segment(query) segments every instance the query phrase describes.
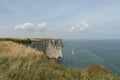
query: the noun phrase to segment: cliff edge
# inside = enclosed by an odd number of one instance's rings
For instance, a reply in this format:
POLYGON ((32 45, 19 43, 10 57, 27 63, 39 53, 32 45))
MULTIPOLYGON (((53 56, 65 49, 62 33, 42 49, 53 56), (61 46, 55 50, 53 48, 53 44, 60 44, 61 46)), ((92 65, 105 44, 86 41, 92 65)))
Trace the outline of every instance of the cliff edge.
POLYGON ((63 46, 62 39, 47 39, 33 38, 0 38, 0 41, 11 41, 19 43, 33 48, 42 52, 46 54, 50 59, 52 58, 59 59, 57 58, 62 58, 62 50, 63 46))

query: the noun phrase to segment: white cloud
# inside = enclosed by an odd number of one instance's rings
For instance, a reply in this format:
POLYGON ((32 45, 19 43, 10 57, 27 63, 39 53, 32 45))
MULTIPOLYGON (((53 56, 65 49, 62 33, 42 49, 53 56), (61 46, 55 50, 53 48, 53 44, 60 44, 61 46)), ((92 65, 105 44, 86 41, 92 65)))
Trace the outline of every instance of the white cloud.
POLYGON ((48 35, 48 32, 47 34, 48 30, 47 26, 45 22, 39 24, 31 23, 18 24, 14 26, 0 26, 0 37, 43 37, 48 35))
POLYGON ((19 24, 14 27, 15 30, 34 30, 39 29, 37 30, 42 30, 46 29, 47 26, 45 22, 39 24, 29 23, 19 24))
POLYGON ((81 22, 79 23, 81 24, 77 24, 73 26, 69 29, 70 32, 74 32, 78 31, 79 32, 86 30, 89 26, 89 24, 83 21, 81 22))

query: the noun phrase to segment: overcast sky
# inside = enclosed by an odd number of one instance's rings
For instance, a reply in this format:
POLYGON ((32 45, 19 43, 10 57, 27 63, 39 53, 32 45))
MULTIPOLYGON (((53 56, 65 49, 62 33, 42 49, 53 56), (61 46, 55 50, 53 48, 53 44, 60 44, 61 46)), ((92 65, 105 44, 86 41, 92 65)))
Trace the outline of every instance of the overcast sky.
POLYGON ((0 0, 0 37, 28 37, 47 38, 53 38, 72 39, 120 39, 120 0, 0 0))

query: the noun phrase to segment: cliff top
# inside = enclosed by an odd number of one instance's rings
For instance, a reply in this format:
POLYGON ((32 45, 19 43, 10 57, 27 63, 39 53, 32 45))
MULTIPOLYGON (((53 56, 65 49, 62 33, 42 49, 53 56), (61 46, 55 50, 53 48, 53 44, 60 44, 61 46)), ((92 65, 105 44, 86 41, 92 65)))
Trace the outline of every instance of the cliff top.
POLYGON ((43 41, 54 40, 60 40, 61 41, 63 39, 58 39, 46 38, 0 38, 0 41, 8 41, 21 42, 28 42, 37 41, 35 42, 39 41, 43 41))

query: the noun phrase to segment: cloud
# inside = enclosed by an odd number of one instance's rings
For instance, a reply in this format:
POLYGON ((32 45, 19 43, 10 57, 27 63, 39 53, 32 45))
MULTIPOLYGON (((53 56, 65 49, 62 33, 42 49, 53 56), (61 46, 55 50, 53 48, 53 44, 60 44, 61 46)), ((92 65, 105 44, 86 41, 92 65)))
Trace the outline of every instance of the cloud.
POLYGON ((0 26, 0 37, 43 37, 48 35, 50 33, 46 33, 48 32, 47 24, 44 22, 39 24, 32 23, 28 23, 18 24, 14 26, 0 26))
POLYGON ((29 23, 19 24, 14 27, 15 30, 45 30, 47 26, 45 22, 39 24, 29 23))
POLYGON ((71 32, 81 32, 85 30, 89 27, 89 24, 83 21, 81 22, 79 23, 81 24, 77 24, 73 26, 68 30, 71 32))

